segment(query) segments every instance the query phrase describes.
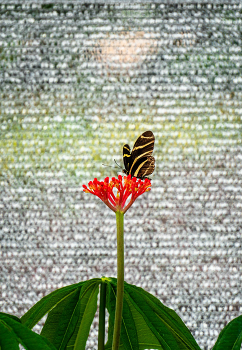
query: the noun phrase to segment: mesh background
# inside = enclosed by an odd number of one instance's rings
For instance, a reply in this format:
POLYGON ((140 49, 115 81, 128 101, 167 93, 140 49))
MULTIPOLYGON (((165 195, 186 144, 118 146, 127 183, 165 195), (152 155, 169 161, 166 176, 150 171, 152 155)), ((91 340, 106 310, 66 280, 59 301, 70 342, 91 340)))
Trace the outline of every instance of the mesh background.
MULTIPOLYGON (((242 176, 242 80, 241 76, 242 56, 242 3, 192 3, 177 1, 173 3, 123 3, 41 2, 8 2, 0 1, 0 232, 1 244, 0 261, 1 295, 0 299, 1 311, 20 316, 43 296, 57 288, 83 280, 103 276, 116 276, 116 242, 115 215, 96 198, 82 192, 82 185, 96 177, 100 179, 117 174, 114 169, 102 167, 102 163, 113 164, 113 158, 122 165, 122 147, 125 142, 132 144, 143 131, 152 130, 156 138, 155 148, 156 168, 152 182, 152 191, 139 198, 125 216, 125 278, 127 282, 141 286, 177 312, 193 333, 201 348, 208 349, 213 345, 221 329, 242 311, 241 274, 242 176)), ((88 342, 88 349, 96 348, 97 322, 95 318, 88 342)), ((40 332, 41 323, 35 329, 40 332)))

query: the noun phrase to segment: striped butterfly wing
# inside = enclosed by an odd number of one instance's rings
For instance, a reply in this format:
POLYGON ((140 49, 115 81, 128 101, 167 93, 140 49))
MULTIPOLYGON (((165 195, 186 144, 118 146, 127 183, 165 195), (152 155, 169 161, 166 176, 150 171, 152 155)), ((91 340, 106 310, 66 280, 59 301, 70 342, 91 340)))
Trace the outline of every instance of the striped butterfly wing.
POLYGON ((146 157, 142 157, 136 162, 131 171, 131 176, 136 176, 134 177, 142 179, 152 174, 155 168, 155 158, 152 156, 148 156, 146 157))
POLYGON ((130 165, 131 157, 130 146, 127 144, 126 143, 123 147, 123 160, 125 169, 123 171, 124 173, 129 174, 130 165))
POLYGON ((155 166, 155 160, 152 155, 154 147, 155 137, 151 131, 147 131, 140 135, 136 141, 132 150, 130 158, 129 167, 128 173, 138 178, 143 178, 153 173, 155 166))
POLYGON ((152 132, 151 131, 147 131, 145 132, 139 136, 134 145, 131 154, 132 152, 132 158, 135 159, 138 157, 152 155, 154 147, 155 138, 152 132))

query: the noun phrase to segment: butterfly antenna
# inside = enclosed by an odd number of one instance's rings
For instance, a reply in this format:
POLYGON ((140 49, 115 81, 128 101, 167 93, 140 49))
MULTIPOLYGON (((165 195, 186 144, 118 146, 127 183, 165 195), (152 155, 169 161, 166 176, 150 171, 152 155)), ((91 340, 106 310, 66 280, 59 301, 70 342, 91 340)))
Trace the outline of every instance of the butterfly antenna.
POLYGON ((114 160, 114 161, 119 168, 122 169, 122 167, 117 163, 115 159, 114 160))
POLYGON ((102 165, 106 167, 110 167, 115 168, 113 166, 107 165, 102 163, 102 165))
MULTIPOLYGON (((102 165, 107 167, 118 168, 115 166, 116 167, 108 165, 102 163, 102 165)), ((120 166, 119 165, 119 167, 120 167, 120 166)))

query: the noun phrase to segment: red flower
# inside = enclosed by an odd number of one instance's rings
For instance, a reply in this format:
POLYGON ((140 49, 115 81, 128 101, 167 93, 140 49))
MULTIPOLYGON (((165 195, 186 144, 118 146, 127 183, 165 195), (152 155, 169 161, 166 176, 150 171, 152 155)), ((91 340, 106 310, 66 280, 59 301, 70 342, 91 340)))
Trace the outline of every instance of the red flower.
POLYGON ((111 182, 107 176, 104 181, 98 181, 96 178, 88 183, 88 187, 83 184, 84 192, 93 194, 99 197, 109 208, 115 212, 120 211, 124 213, 128 210, 136 199, 142 194, 147 191, 151 190, 151 181, 146 178, 143 182, 141 179, 131 178, 131 175, 126 176, 122 177, 120 174, 117 179, 113 176, 111 182))

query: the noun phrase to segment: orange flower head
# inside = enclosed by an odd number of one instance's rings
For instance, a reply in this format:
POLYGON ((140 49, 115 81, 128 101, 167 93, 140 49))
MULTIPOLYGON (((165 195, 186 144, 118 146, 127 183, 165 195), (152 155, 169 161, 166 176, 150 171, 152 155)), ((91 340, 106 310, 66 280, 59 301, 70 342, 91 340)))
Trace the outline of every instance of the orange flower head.
POLYGON ((85 185, 83 185, 83 191, 95 195, 101 199, 109 208, 115 212, 118 211, 125 213, 131 206, 138 197, 145 192, 151 190, 151 181, 147 178, 143 180, 133 177, 132 179, 130 175, 122 177, 120 174, 117 179, 113 176, 110 182, 109 177, 105 177, 104 181, 98 181, 96 178, 88 183, 88 187, 85 185))

